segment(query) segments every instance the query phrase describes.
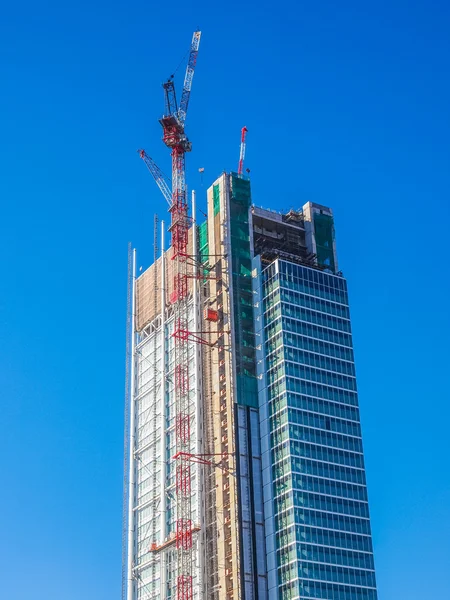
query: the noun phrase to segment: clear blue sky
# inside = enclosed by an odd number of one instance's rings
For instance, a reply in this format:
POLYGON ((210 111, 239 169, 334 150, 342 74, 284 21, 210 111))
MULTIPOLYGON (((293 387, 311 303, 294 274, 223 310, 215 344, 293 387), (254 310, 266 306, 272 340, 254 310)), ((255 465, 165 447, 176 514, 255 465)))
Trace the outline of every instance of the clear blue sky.
POLYGON ((450 598, 450 506, 448 350, 449 331, 449 203, 450 9, 446 1, 316 2, 238 2, 123 2, 96 0, 73 3, 24 1, 3 6, 0 27, 0 196, 3 204, 0 225, 0 381, 1 409, 0 464, 2 476, 0 554, 3 576, 1 597, 10 600, 109 600, 119 597, 121 566, 122 440, 127 242, 131 239, 139 250, 139 263, 146 266, 151 258, 153 213, 165 214, 166 206, 135 150, 142 146, 170 173, 169 161, 157 120, 164 106, 160 84, 178 65, 197 26, 203 33, 187 125, 195 149, 188 159, 188 182, 200 195, 223 169, 236 169, 241 126, 248 126, 247 166, 251 168, 254 203, 269 207, 299 207, 308 199, 334 207, 340 265, 349 281, 380 600, 450 598), (197 169, 205 167, 203 189, 197 169))

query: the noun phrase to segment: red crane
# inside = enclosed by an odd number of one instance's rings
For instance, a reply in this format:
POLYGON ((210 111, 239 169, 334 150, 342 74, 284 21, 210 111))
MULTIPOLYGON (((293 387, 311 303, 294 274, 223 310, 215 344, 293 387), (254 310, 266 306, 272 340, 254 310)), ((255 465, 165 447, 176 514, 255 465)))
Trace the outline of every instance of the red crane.
POLYGON ((166 199, 170 207, 172 203, 172 194, 169 187, 168 183, 164 175, 151 157, 147 155, 146 151, 142 149, 137 151, 140 156, 144 161, 150 172, 154 178, 161 192, 166 199))
POLYGON ((172 243, 174 266, 173 293, 171 297, 175 316, 173 337, 174 341, 175 366, 174 375, 176 453, 174 457, 176 464, 176 500, 177 514, 176 529, 177 569, 177 600, 193 600, 193 526, 191 512, 191 430, 189 398, 189 354, 190 334, 188 329, 189 313, 188 280, 188 235, 190 223, 188 202, 185 179, 185 153, 191 151, 192 146, 185 133, 185 121, 200 41, 201 31, 196 31, 193 35, 180 103, 178 108, 173 77, 163 84, 165 96, 165 113, 160 120, 163 130, 163 142, 171 149, 172 163, 172 189, 171 196, 161 172, 151 158, 141 149, 140 154, 170 205, 172 243))
POLYGON ((245 155, 246 141, 246 135, 248 131, 247 127, 244 126, 241 131, 240 157, 239 159, 238 168, 238 175, 242 175, 243 171, 243 167, 245 155))

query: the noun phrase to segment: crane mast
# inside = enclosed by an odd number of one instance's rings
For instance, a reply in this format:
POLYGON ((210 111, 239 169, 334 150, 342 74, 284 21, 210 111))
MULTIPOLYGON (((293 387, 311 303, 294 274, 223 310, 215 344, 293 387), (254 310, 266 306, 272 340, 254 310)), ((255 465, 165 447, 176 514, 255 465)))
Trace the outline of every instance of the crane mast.
POLYGON ((189 400, 189 352, 190 340, 188 324, 189 319, 188 270, 188 236, 190 221, 185 179, 185 153, 190 151, 192 146, 185 134, 184 126, 200 40, 201 32, 197 31, 193 35, 180 106, 177 111, 175 91, 172 78, 163 85, 166 103, 166 113, 160 120, 163 130, 163 140, 167 147, 171 149, 172 165, 172 197, 170 206, 172 243, 174 267, 172 301, 175 315, 173 335, 175 362, 174 375, 176 452, 175 456, 176 490, 176 504, 177 510, 176 527, 177 575, 177 600, 193 600, 193 529, 191 505, 191 464, 189 458, 191 451, 191 414, 189 400))
POLYGON ((239 159, 238 168, 238 175, 242 175, 243 173, 243 167, 245 155, 246 143, 246 135, 248 131, 247 127, 244 126, 241 131, 240 157, 239 159))
POLYGON ((189 331, 189 314, 188 263, 189 259, 188 248, 189 227, 191 223, 185 179, 185 154, 193 148, 185 133, 185 122, 200 41, 201 31, 195 31, 192 38, 181 98, 179 106, 177 102, 173 76, 163 83, 165 102, 165 112, 160 121, 163 131, 163 140, 166 146, 171 149, 172 167, 172 189, 171 192, 162 172, 153 160, 144 150, 139 150, 139 154, 153 176, 164 197, 168 200, 171 219, 170 229, 172 238, 173 282, 170 300, 173 306, 174 320, 173 336, 174 344, 174 370, 173 381, 175 401, 175 424, 176 452, 174 456, 176 480, 176 521, 175 542, 177 558, 176 600, 193 600, 193 534, 199 531, 199 527, 193 525, 191 503, 191 469, 193 440, 191 434, 191 410, 189 396, 190 364, 189 350, 192 340, 204 343, 189 331))

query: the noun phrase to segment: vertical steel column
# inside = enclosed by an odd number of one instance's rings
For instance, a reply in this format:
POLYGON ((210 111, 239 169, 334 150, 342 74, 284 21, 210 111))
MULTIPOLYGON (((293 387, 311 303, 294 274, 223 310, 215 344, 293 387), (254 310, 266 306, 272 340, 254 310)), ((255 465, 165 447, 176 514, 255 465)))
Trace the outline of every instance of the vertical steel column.
MULTIPOLYGON (((191 196, 192 200, 192 236, 193 244, 192 254, 194 259, 193 290, 194 331, 198 332, 202 330, 201 324, 203 319, 201 312, 201 304, 199 296, 198 238, 197 233, 196 210, 196 193, 193 189, 191 196)), ((195 344, 194 364, 195 380, 195 425, 196 447, 195 451, 197 455, 203 454, 202 433, 203 414, 202 409, 201 378, 201 356, 202 348, 201 344, 195 344)), ((199 580, 198 585, 199 593, 199 597, 203 598, 204 558, 204 525, 205 521, 204 512, 204 504, 202 500, 203 494, 203 467, 198 463, 197 470, 197 501, 198 521, 200 525, 200 531, 198 537, 199 565, 199 580)))
POLYGON ((134 600, 134 578, 133 574, 135 543, 134 516, 135 482, 135 450, 136 446, 135 415, 136 408, 135 401, 135 344, 136 340, 135 331, 136 281, 136 249, 133 250, 132 283, 132 300, 131 317, 132 321, 131 332, 131 356, 130 379, 130 401, 129 452, 129 483, 128 506, 128 533, 127 556, 127 600, 134 600))
MULTIPOLYGON (((194 331, 198 334, 201 329, 200 324, 201 321, 199 311, 199 298, 198 259, 198 249, 196 215, 196 192, 192 190, 192 215, 193 219, 192 234, 193 255, 194 259, 193 288, 194 327, 194 331)), ((196 454, 202 454, 201 435, 201 404, 199 391, 200 371, 200 363, 199 359, 200 345, 195 345, 194 368, 196 376, 195 389, 195 414, 196 422, 195 426, 196 444, 196 454)))

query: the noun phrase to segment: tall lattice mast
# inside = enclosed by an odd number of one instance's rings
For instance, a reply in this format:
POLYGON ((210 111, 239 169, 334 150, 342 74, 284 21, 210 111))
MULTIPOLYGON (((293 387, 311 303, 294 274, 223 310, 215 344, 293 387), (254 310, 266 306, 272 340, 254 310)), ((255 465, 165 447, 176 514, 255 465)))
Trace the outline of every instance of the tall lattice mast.
POLYGON ((171 227, 174 269, 173 293, 171 299, 175 312, 174 339, 175 369, 174 382, 176 421, 176 498, 177 514, 176 537, 177 559, 177 600, 193 600, 193 575, 192 570, 193 550, 191 506, 191 464, 187 457, 191 451, 191 430, 189 402, 189 310, 187 262, 188 258, 188 233, 190 223, 185 178, 185 153, 191 150, 191 144, 186 137, 184 126, 199 45, 201 32, 197 31, 193 35, 180 106, 177 110, 173 78, 163 84, 166 102, 166 113, 160 121, 163 128, 163 141, 171 149, 172 163, 172 201, 170 209, 171 217, 171 227))
POLYGON ((201 32, 196 30, 193 35, 180 103, 178 107, 173 77, 163 84, 165 96, 165 114, 160 120, 163 130, 163 142, 171 149, 172 163, 172 188, 171 192, 162 172, 150 156, 143 150, 138 151, 170 206, 171 221, 173 273, 173 290, 170 300, 173 306, 174 318, 174 353, 175 363, 174 376, 176 453, 173 458, 176 462, 176 509, 177 513, 176 528, 177 572, 177 600, 193 600, 193 529, 191 505, 191 464, 192 460, 191 415, 189 399, 189 347, 192 341, 200 341, 189 329, 189 302, 188 279, 192 274, 188 274, 188 236, 191 223, 185 179, 185 153, 191 151, 192 146, 185 133, 184 127, 200 40, 201 32))
POLYGON ((238 175, 242 175, 243 173, 243 168, 245 156, 246 142, 246 135, 248 131, 247 127, 244 126, 241 130, 240 156, 238 166, 238 175))

